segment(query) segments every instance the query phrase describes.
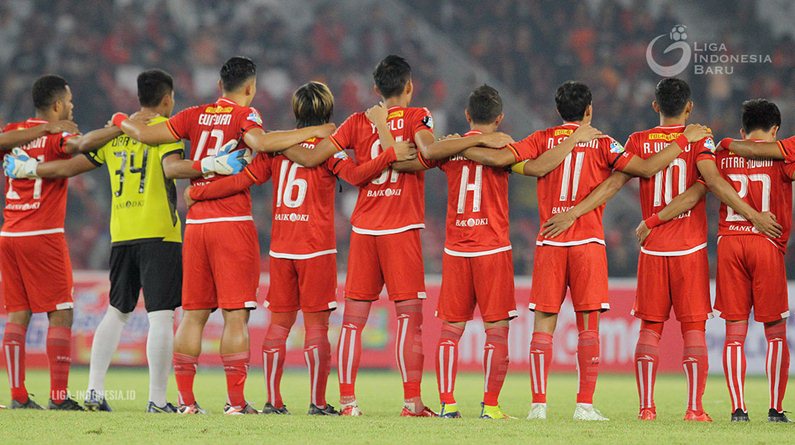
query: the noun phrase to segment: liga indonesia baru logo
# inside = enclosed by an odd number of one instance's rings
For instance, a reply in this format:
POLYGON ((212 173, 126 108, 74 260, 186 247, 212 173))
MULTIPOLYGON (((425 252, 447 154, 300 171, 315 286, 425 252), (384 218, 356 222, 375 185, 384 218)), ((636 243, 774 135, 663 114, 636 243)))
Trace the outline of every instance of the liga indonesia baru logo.
POLYGON ((677 23, 668 34, 662 34, 654 38, 647 47, 646 52, 647 63, 653 72, 663 77, 674 77, 685 71, 692 63, 694 75, 715 74, 730 75, 734 73, 735 65, 754 63, 773 63, 770 54, 734 54, 730 52, 726 44, 721 42, 695 42, 691 45, 687 42, 688 38, 687 26, 677 23), (665 65, 658 62, 655 58, 655 44, 666 36, 671 43, 663 50, 662 55, 679 52, 681 57, 673 63, 665 65))

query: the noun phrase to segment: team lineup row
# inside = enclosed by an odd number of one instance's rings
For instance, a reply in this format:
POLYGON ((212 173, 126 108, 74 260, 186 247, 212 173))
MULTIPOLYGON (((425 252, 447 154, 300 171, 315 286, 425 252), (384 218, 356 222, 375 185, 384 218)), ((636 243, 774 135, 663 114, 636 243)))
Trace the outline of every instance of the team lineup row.
POLYGON ((577 81, 564 82, 554 96, 562 124, 536 131, 518 142, 500 131, 503 98, 486 84, 471 92, 465 114, 471 128, 462 136, 434 137, 430 111, 410 106, 413 93, 410 65, 399 56, 387 56, 374 70, 374 88, 383 102, 347 118, 338 128, 331 124, 334 96, 323 83, 308 82, 293 93, 296 130, 265 132, 259 112, 249 105, 256 93, 256 66, 249 58, 233 56, 220 70, 221 97, 214 103, 190 107, 175 114, 173 78, 161 70, 144 71, 137 80, 141 110, 130 116, 116 112, 108 126, 81 135, 72 121, 72 95, 64 78, 43 75, 32 87, 36 118, 7 126, 0 138, 6 176, 4 222, 0 238, 0 267, 8 317, 3 342, 13 408, 40 408, 25 389, 25 332, 32 312, 48 312, 47 352, 51 374, 50 409, 84 409, 67 394, 72 319, 71 268, 64 233, 67 178, 106 164, 112 192, 109 308, 94 336, 86 408, 111 411, 104 397, 104 379, 124 327, 142 290, 151 326, 147 348, 150 376, 149 412, 204 413, 193 392, 203 329, 212 310, 221 309, 225 318, 220 351, 227 379, 227 414, 288 413, 279 389, 289 333, 301 309, 306 329, 304 355, 310 371, 311 414, 360 416, 354 388, 361 355, 361 336, 372 304, 385 286, 397 314, 396 357, 404 389, 403 416, 460 418, 454 395, 459 340, 477 305, 485 324, 483 418, 506 419, 497 401, 507 372, 509 320, 517 316, 508 216, 508 174, 536 175, 540 220, 529 309, 535 312, 530 354, 532 403, 528 419, 546 419, 546 387, 557 315, 569 290, 578 324, 576 420, 608 420, 592 405, 599 367, 599 315, 609 307, 602 214, 605 204, 632 176, 639 176, 643 220, 636 231, 641 247, 634 315, 642 320, 635 358, 641 420, 655 419, 654 387, 662 328, 672 308, 681 325, 684 342, 682 362, 688 385, 685 420, 712 421, 701 404, 708 368, 704 321, 713 313, 709 289, 705 195, 708 189, 721 199, 716 309, 727 322, 724 368, 732 401, 732 421, 748 421, 743 393, 745 365, 743 346, 752 307, 756 321, 764 323, 769 351, 770 421, 787 421, 782 405, 790 365, 784 321, 788 308, 784 255, 791 224, 791 183, 795 168, 795 138, 775 142, 782 117, 776 105, 760 98, 742 104, 743 140, 724 139, 716 147, 709 127, 686 123, 693 108, 688 83, 670 77, 659 82, 652 105, 661 125, 632 134, 624 145, 590 125, 594 111, 589 87, 577 81), (438 166, 448 180, 448 202, 441 291, 436 314, 442 321, 435 360, 441 410, 435 413, 422 402, 422 301, 426 296, 419 230, 424 228, 424 171, 438 166), (261 412, 248 404, 243 393, 250 353, 247 323, 250 309, 256 308, 260 258, 249 187, 273 180, 269 291, 264 303, 272 317, 262 348, 268 400, 261 412), (334 198, 337 177, 360 188, 353 215, 343 320, 337 351, 341 410, 326 402, 325 392, 332 361, 327 322, 337 303, 334 198), (189 207, 183 237, 176 205, 176 179, 191 179, 183 194, 189 207), (178 407, 166 402, 166 383, 173 363, 179 396, 178 407), (185 309, 174 335, 174 308, 185 309))

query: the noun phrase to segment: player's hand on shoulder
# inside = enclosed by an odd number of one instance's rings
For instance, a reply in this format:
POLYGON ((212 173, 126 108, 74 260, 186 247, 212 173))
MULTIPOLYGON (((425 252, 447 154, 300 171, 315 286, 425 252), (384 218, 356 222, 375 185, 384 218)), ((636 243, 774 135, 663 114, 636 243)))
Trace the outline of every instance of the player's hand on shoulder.
POLYGON ((585 143, 598 138, 605 136, 601 131, 591 125, 589 120, 586 124, 585 120, 572 134, 571 137, 575 143, 585 143))
POLYGON ((66 132, 66 133, 77 134, 79 133, 79 129, 77 124, 70 120, 60 120, 62 121, 50 122, 44 125, 44 129, 47 133, 54 134, 66 132))
POLYGON ((35 158, 28 156, 26 152, 20 148, 17 147, 12 150, 12 152, 4 157, 3 164, 4 173, 7 177, 15 179, 23 179, 38 178, 36 171, 37 170, 38 162, 35 158))
POLYGON ((382 103, 380 103, 371 107, 365 111, 365 115, 372 124, 376 125, 380 123, 386 123, 388 115, 388 108, 382 103))
POLYGON ((184 189, 183 196, 184 199, 187 207, 188 208, 192 207, 196 202, 191 198, 190 193, 192 186, 189 185, 184 189))
POLYGON ((636 229, 635 233, 639 244, 643 246, 643 244, 650 233, 651 229, 646 224, 645 220, 642 220, 636 229))
POLYGON ((774 214, 770 212, 761 212, 758 213, 750 219, 756 230, 771 238, 777 238, 781 236, 782 232, 782 226, 777 222, 774 214))
POLYGON ((683 133, 689 142, 695 142, 705 138, 712 136, 712 132, 710 128, 700 124, 688 124, 683 133))
POLYGON ((396 141, 394 147, 394 149, 396 156, 397 161, 403 161, 416 159, 417 155, 416 147, 414 143, 407 141, 396 141))
POLYGON ((514 142, 513 138, 509 135, 505 133, 501 132, 493 132, 495 133, 483 134, 479 136, 481 145, 491 148, 501 148, 505 146, 514 142))
POLYGON ((325 138, 333 134, 336 129, 336 125, 332 122, 312 127, 314 130, 314 137, 321 138, 325 138))
POLYGON ((542 228, 542 235, 547 238, 554 238, 561 234, 573 225, 577 218, 570 210, 565 212, 559 213, 554 215, 545 222, 542 228))
POLYGON ((141 110, 136 112, 129 116, 129 119, 139 122, 147 124, 153 119, 159 115, 159 114, 146 110, 141 110))

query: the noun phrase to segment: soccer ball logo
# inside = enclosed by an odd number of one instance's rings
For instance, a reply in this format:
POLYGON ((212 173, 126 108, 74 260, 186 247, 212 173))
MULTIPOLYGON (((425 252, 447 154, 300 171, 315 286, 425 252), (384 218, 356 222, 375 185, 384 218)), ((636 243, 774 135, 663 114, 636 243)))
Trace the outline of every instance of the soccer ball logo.
POLYGON ((682 40, 687 40, 688 36, 687 35, 687 26, 679 24, 674 26, 669 34, 670 39, 675 42, 684 41, 682 40))

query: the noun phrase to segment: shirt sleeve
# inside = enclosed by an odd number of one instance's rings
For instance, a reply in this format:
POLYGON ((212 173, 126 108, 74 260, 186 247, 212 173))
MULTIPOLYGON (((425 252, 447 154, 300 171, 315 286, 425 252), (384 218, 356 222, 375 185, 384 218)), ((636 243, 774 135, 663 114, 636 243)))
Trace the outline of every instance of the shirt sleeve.
POLYGON ((107 150, 110 145, 110 142, 95 150, 84 154, 85 157, 96 166, 99 167, 106 163, 106 154, 107 150))
POLYGON ((433 118, 431 112, 426 108, 421 108, 413 120, 411 130, 411 136, 422 130, 427 130, 433 133, 433 126, 434 128, 433 118))
POLYGON ((355 114, 348 117, 335 131, 329 138, 332 143, 341 151, 347 149, 353 145, 354 128, 355 126, 354 119, 356 115, 355 114))
POLYGON ((173 143, 161 144, 159 147, 160 159, 170 155, 178 153, 184 159, 184 144, 181 140, 173 143))
POLYGON ((245 117, 241 116, 240 126, 241 136, 246 134, 249 131, 255 128, 263 129, 263 121, 260 114, 256 109, 252 107, 248 107, 246 110, 245 117))
POLYGON ((266 153, 259 153, 254 159, 244 170, 241 174, 246 174, 251 178, 253 182, 261 185, 269 180, 272 175, 272 169, 273 157, 266 153))
POLYGON ((714 141, 710 136, 699 141, 695 144, 691 144, 696 154, 696 163, 703 160, 710 160, 715 162, 715 155, 716 147, 714 141))
POLYGON ((795 163, 795 136, 789 138, 777 141, 777 143, 785 159, 789 163, 795 163))
POLYGON ((396 155, 393 148, 389 148, 373 159, 359 164, 350 159, 344 151, 340 151, 327 160, 326 167, 335 175, 353 185, 360 187, 374 179, 384 171, 390 164, 396 160, 396 155))
POLYGON ((507 145, 513 151, 517 162, 536 158, 542 154, 542 146, 544 137, 544 133, 541 131, 538 131, 517 142, 507 145))
POLYGON ((224 177, 201 186, 192 186, 190 192, 191 199, 198 201, 215 199, 219 199, 234 195, 248 188, 256 182, 245 171, 234 175, 224 177))
POLYGON ((174 137, 179 140, 184 139, 190 139, 189 130, 190 119, 196 107, 191 107, 181 111, 166 121, 167 126, 174 137))
POLYGON ((65 149, 66 143, 68 140, 78 135, 70 133, 66 132, 63 132, 54 137, 50 137, 49 140, 52 141, 53 146, 52 147, 54 151, 59 157, 67 159, 71 158, 71 154, 67 153, 65 149))
POLYGON ((795 162, 785 162, 782 167, 783 172, 787 177, 791 182, 793 180, 793 176, 795 176, 795 162))
POLYGON ((625 147, 616 140, 610 137, 600 138, 600 146, 609 166, 614 170, 623 171, 634 156, 634 154, 626 151, 625 147))

